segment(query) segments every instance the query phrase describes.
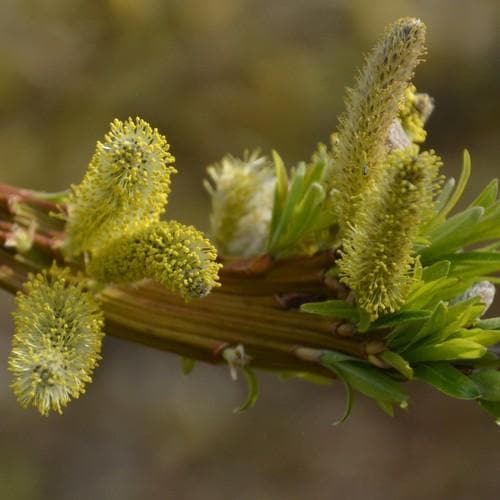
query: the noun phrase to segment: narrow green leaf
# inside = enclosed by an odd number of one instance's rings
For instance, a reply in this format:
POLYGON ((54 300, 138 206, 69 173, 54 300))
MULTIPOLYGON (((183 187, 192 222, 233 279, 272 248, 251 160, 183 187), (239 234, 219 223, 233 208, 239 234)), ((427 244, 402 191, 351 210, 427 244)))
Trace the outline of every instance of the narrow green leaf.
POLYGON ((321 357, 321 362, 324 366, 329 365, 329 367, 337 365, 339 363, 347 361, 355 361, 360 362, 359 358, 335 351, 329 350, 325 350, 321 357))
POLYGON ((248 388, 248 396, 246 401, 239 407, 234 409, 233 412, 237 413, 245 411, 253 407, 256 403, 258 398, 259 392, 258 382, 256 377, 252 370, 248 368, 243 368, 248 388))
POLYGON ((420 364, 414 367, 415 378, 419 379, 433 386, 442 393, 455 398, 469 400, 477 399, 481 397, 481 392, 475 383, 468 377, 449 363, 441 362, 436 363, 420 364))
POLYGON ((429 282, 434 281, 438 279, 447 277, 450 269, 451 264, 449 260, 443 260, 435 263, 423 269, 422 278, 423 282, 429 282))
POLYGON ((493 317, 495 318, 480 319, 476 324, 477 327, 482 329, 489 330, 500 330, 500 317, 493 317))
POLYGON ((460 177, 456 188, 446 204, 441 211, 440 215, 445 218, 449 213, 455 206, 460 199, 466 187, 471 174, 471 160, 469 152, 466 150, 464 150, 463 157, 462 169, 460 177))
POLYGON ((457 295, 456 286, 459 281, 457 277, 451 277, 443 278, 427 283, 415 285, 409 295, 405 304, 405 309, 424 309, 430 304, 434 305, 437 301, 435 296, 447 295, 449 291, 452 297, 457 295))
POLYGON ((425 339, 431 335, 435 332, 439 332, 443 328, 446 323, 448 308, 446 304, 440 301, 435 307, 435 308, 428 320, 424 323, 422 327, 409 341, 405 349, 408 349, 412 346, 425 339))
POLYGON ((480 194, 469 206, 481 206, 487 208, 491 206, 496 202, 498 191, 498 179, 493 179, 483 190, 480 194))
POLYGON ((344 412, 340 419, 332 423, 333 426, 336 426, 346 421, 349 417, 352 411, 353 401, 353 397, 352 390, 349 384, 341 377, 340 377, 343 382, 345 389, 346 399, 344 412))
POLYGON ((181 368, 183 375, 187 375, 191 373, 195 366, 195 361, 194 359, 183 356, 182 358, 181 356, 181 368))
POLYGON ((288 193, 280 216, 273 233, 267 250, 272 254, 276 252, 279 246, 279 241, 285 231, 292 225, 293 221, 294 210, 300 202, 304 190, 305 164, 300 164, 293 173, 288 193))
POLYGON ((296 209, 292 222, 284 240, 280 242, 280 247, 288 247, 299 241, 301 237, 313 227, 316 218, 320 212, 321 205, 325 198, 325 192, 323 187, 315 181, 308 189, 302 200, 296 209))
POLYGON ((389 403, 390 402, 380 400, 376 400, 376 402, 380 409, 390 417, 394 417, 394 411, 393 404, 389 403))
POLYGON ((456 338, 445 341, 441 343, 430 345, 424 345, 405 352, 405 358, 412 363, 418 362, 459 360, 466 359, 474 359, 479 358, 485 354, 486 348, 480 344, 467 339, 456 338))
POLYGON ((301 311, 340 319, 348 319, 355 322, 359 319, 359 315, 357 309, 354 305, 351 305, 342 300, 329 300, 329 301, 310 303, 303 304, 301 307, 301 311))
POLYGON ((499 426, 500 424, 500 402, 495 402, 483 400, 479 400, 479 405, 486 411, 496 418, 496 422, 499 426))
POLYGON ((453 254, 449 254, 444 257, 454 265, 473 264, 475 265, 483 263, 491 263, 496 264, 500 266, 500 252, 493 252, 473 251, 468 252, 462 252, 453 254))
POLYGON ((471 341, 478 343, 485 347, 493 346, 500 342, 500 330, 485 330, 477 328, 472 329, 464 329, 463 331, 467 336, 466 338, 471 341))
POLYGON ((275 167, 276 177, 276 184, 274 198, 273 210, 269 235, 269 242, 275 239, 277 227, 281 218, 283 209, 288 192, 288 178, 285 166, 279 154, 273 150, 272 155, 275 167))
POLYGON ((383 316, 377 320, 371 325, 371 329, 375 329, 384 327, 400 325, 404 323, 419 321, 427 319, 431 316, 431 312, 422 310, 403 310, 398 312, 389 314, 383 316))
POLYGON ((393 351, 386 350, 378 355, 384 362, 395 369, 402 374, 408 379, 413 379, 413 370, 409 363, 402 356, 397 353, 393 351))
POLYGON ((320 385, 328 385, 332 384, 332 379, 324 376, 307 372, 299 371, 290 371, 286 371, 280 372, 280 378, 283 380, 296 379, 300 379, 312 383, 320 385))
POLYGON ((331 363, 328 357, 323 356, 321 360, 321 364, 326 367, 341 375, 351 387, 371 398, 397 404, 403 404, 408 398, 406 392, 402 389, 401 384, 384 373, 379 369, 365 363, 356 361, 343 361, 331 363))
POLYGON ((455 187, 456 183, 455 178, 450 178, 446 180, 446 181, 435 203, 435 209, 439 214, 443 210, 446 204, 450 199, 455 187))
POLYGON ((471 240, 471 234, 478 232, 478 222, 486 210, 482 207, 471 207, 457 214, 450 218, 436 229, 430 236, 431 241, 431 245, 419 253, 424 263, 431 262, 440 258, 442 255, 450 253, 462 247, 471 240))
POLYGON ((476 372, 471 375, 471 379, 475 382, 482 394, 482 399, 489 401, 500 402, 500 371, 490 369, 488 370, 483 370, 476 372))

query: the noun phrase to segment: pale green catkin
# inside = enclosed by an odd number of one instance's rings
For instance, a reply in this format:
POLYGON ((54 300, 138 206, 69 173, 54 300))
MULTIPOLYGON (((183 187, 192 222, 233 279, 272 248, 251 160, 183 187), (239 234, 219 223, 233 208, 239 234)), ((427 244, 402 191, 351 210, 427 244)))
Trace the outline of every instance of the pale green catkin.
POLYGON ((414 260, 413 247, 421 226, 433 213, 433 200, 439 188, 441 179, 438 173, 442 161, 432 152, 418 153, 418 148, 414 146, 404 150, 395 150, 388 157, 386 167, 377 189, 372 190, 359 208, 356 224, 350 226, 343 241, 342 256, 338 264, 342 279, 355 293, 359 305, 375 320, 382 313, 395 312, 404 301, 411 282, 409 272, 414 260))
POLYGON ((124 122, 115 119, 103 143, 98 142, 95 153, 89 165, 86 175, 80 184, 73 187, 68 203, 69 212, 64 249, 67 255, 77 255, 83 252, 93 252, 113 237, 126 233, 130 233, 158 219, 165 209, 170 188, 170 176, 177 171, 171 166, 175 159, 169 152, 169 146, 165 137, 139 117, 134 120, 130 118, 124 122))
POLYGON ((207 168, 208 178, 205 182, 205 186, 211 197, 212 211, 210 219, 211 225, 211 234, 220 253, 224 255, 230 255, 247 256, 256 255, 264 251, 269 231, 272 215, 274 192, 276 181, 274 171, 269 161, 255 152, 245 154, 243 159, 236 158, 230 155, 225 156, 221 161, 207 168))
POLYGON ((381 176, 383 164, 387 151, 386 139, 392 122, 397 117, 400 104, 415 69, 425 51, 425 26, 420 20, 412 18, 403 18, 388 27, 384 35, 367 57, 363 68, 359 73, 354 88, 348 89, 346 101, 346 111, 339 120, 338 141, 335 147, 335 160, 332 180, 337 206, 338 217, 342 231, 347 229, 349 223, 354 221, 363 191, 376 184, 381 176))
POLYGON ((153 279, 169 289, 181 295, 186 299, 203 297, 208 294, 213 287, 218 286, 218 272, 221 266, 216 261, 216 250, 206 237, 194 227, 181 224, 175 221, 158 222, 139 230, 132 235, 125 235, 116 239, 96 253, 87 268, 88 274, 105 283, 131 283, 146 278, 153 279))
POLYGON ((51 410, 60 413, 72 398, 77 398, 85 392, 85 385, 91 381, 91 375, 99 360, 103 333, 103 315, 95 299, 78 284, 71 284, 68 271, 53 266, 51 270, 46 270, 34 276, 30 276, 25 285, 25 293, 19 292, 16 297, 17 310, 13 313, 15 328, 11 353, 9 357, 9 368, 13 378, 11 386, 21 407, 33 406, 43 415, 48 415, 51 410))

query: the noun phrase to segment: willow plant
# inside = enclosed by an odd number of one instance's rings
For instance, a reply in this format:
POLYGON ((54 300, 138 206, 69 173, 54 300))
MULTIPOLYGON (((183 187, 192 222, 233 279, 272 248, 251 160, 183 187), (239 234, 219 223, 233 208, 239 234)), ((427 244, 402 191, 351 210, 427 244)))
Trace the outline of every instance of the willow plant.
POLYGON ((435 105, 427 94, 418 93, 411 79, 425 52, 425 25, 418 19, 404 18, 389 26, 366 60, 346 98, 346 109, 328 145, 320 144, 310 158, 288 170, 276 150, 269 157, 250 151, 240 159, 230 155, 208 168, 206 185, 212 203, 211 233, 208 237, 193 227, 162 219, 175 169, 167 138, 140 118, 112 122, 110 132, 98 146, 81 183, 60 194, 43 193, 0 185, 0 285, 17 294, 13 343, 9 363, 13 391, 22 407, 32 405, 43 415, 56 412, 83 393, 100 358, 100 347, 104 333, 173 352, 181 356, 183 371, 190 372, 196 360, 229 365, 233 379, 241 370, 249 385, 249 398, 238 410, 249 408, 258 400, 256 369, 270 370, 286 378, 296 377, 319 383, 342 381, 348 395, 344 419, 350 412, 354 392, 370 397, 388 414, 410 405, 406 382, 417 378, 448 396, 475 401, 500 422, 500 360, 494 346, 500 342, 500 318, 484 317, 494 298, 500 264, 500 205, 497 180, 491 181, 466 209, 455 211, 472 171, 469 154, 464 151, 462 172, 458 182, 439 173, 443 162, 435 152, 425 149, 425 124, 435 105))

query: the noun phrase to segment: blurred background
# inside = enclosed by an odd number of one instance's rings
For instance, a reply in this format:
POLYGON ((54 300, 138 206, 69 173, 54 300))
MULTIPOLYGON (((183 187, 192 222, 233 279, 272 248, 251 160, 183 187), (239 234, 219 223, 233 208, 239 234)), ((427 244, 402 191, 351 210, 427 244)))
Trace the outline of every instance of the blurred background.
MULTIPOLYGON (((327 140, 343 107, 344 87, 352 83, 355 68, 389 22, 406 15, 421 17, 428 26, 428 57, 416 72, 416 87, 435 96, 437 107, 428 125, 428 144, 443 156, 449 176, 458 174, 463 147, 472 153, 474 172, 467 199, 500 171, 500 3, 496 0, 393 0, 363 1, 331 0, 138 0, 2 0, 0 4, 0 135, 1 181, 54 192, 80 180, 96 144, 114 117, 141 116, 166 134, 178 164, 168 216, 207 229, 207 198, 201 185, 205 167, 226 153, 241 154, 245 148, 277 149, 289 164, 309 157, 317 142, 327 140)), ((62 417, 41 418, 34 410, 21 411, 10 392, 6 364, 10 347, 12 298, 0 292, 0 499, 253 499, 497 499, 500 494, 500 435, 494 421, 469 402, 453 401, 413 383, 411 411, 390 420, 370 402, 359 399, 350 420, 339 428, 329 426, 343 410, 343 387, 318 387, 300 382, 282 382, 272 375, 261 374, 262 395, 256 408, 240 416, 231 412, 246 397, 243 382, 233 384, 226 369, 198 365, 189 377, 182 376, 178 357, 109 338, 105 340, 104 359, 87 394, 68 408, 62 417)))

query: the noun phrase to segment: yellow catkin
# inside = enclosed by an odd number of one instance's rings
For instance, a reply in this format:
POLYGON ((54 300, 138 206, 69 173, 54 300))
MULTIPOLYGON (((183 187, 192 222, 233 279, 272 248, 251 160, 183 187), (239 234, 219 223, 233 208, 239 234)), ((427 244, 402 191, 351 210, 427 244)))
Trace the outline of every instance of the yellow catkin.
POLYGON ((404 150, 396 150, 389 155, 385 169, 377 189, 373 189, 359 208, 357 222, 349 228, 343 241, 342 255, 339 265, 342 281, 354 290, 359 305, 368 312, 372 319, 376 319, 380 314, 396 311, 403 302, 411 282, 409 272, 414 261, 413 247, 421 226, 433 213, 433 199, 440 185, 441 180, 438 174, 441 163, 440 159, 431 152, 424 152, 419 154, 416 145, 404 150))
POLYGON ((71 399, 78 398, 85 390, 85 385, 91 381, 91 375, 99 360, 103 333, 103 315, 95 299, 79 285, 71 283, 68 278, 68 271, 53 267, 49 271, 45 271, 29 278, 25 285, 25 292, 19 292, 16 297, 17 310, 13 314, 15 325, 15 332, 8 366, 13 378, 11 386, 18 401, 22 407, 33 406, 43 415, 48 415, 50 411, 61 412, 71 399))
POLYGON ((399 106, 414 70, 425 51, 425 26, 420 20, 412 18, 402 18, 387 28, 385 34, 368 55, 364 66, 358 75, 354 88, 348 90, 346 101, 346 111, 340 118, 338 132, 332 181, 340 226, 343 231, 353 222, 363 191, 377 183, 382 173, 382 165, 387 152, 386 138, 391 124, 398 114, 399 106))
POLYGON ((168 222, 158 222, 138 231, 131 236, 125 235, 114 240, 94 256, 87 268, 89 274, 99 280, 108 283, 131 283, 146 278, 152 279, 187 299, 204 297, 213 287, 218 285, 218 272, 221 266, 216 261, 216 250, 206 237, 194 227, 181 224, 175 221, 168 222))
POLYGON ((424 142, 426 138, 426 131, 424 127, 425 123, 432 112, 434 107, 432 99, 429 95, 421 93, 417 93, 415 86, 411 84, 407 88, 399 109, 399 118, 403 128, 411 141, 418 144, 424 142))
POLYGON ((97 143, 96 151, 89 165, 86 175, 79 185, 73 186, 68 203, 69 214, 64 248, 66 255, 77 255, 83 252, 93 252, 114 236, 132 232, 158 219, 165 209, 170 188, 170 176, 177 171, 172 165, 174 158, 169 152, 169 146, 165 137, 141 118, 129 119, 124 122, 117 120, 112 121, 110 131, 102 142, 97 143))

